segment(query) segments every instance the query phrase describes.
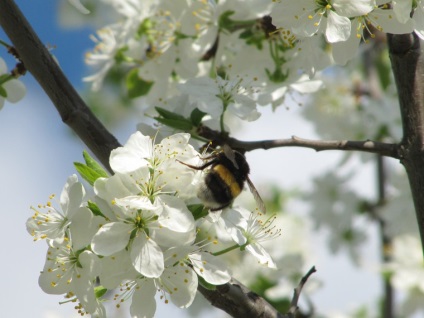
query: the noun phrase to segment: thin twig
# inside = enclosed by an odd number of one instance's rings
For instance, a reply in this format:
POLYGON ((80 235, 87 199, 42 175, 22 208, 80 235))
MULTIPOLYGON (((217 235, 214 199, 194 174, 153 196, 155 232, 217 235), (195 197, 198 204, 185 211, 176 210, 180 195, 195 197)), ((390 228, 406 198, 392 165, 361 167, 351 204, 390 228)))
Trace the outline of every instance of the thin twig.
POLYGON ((317 271, 314 265, 301 280, 297 287, 294 290, 293 297, 292 299, 290 308, 288 313, 292 315, 294 315, 298 309, 298 301, 303 287, 311 275, 317 271))
POLYGON ((219 132, 202 126, 197 133, 208 140, 212 140, 219 144, 227 144, 234 149, 242 151, 250 151, 258 149, 267 149, 285 147, 300 147, 313 149, 317 151, 331 150, 352 151, 357 151, 380 154, 380 155, 394 158, 401 159, 401 152, 398 144, 380 142, 368 140, 361 141, 341 140, 313 140, 301 138, 296 136, 286 139, 251 141, 243 141, 220 134, 219 132))

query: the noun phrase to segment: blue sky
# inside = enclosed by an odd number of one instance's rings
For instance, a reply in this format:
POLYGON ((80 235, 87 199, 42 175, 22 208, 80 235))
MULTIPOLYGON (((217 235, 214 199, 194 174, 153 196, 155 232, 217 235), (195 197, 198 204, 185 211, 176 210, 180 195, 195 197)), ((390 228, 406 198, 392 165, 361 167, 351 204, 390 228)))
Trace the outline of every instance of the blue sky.
MULTIPOLYGON (((73 317, 72 305, 57 305, 63 298, 44 294, 38 286, 38 274, 44 263, 46 246, 43 242, 33 243, 31 237, 25 232, 25 221, 32 214, 28 206, 45 202, 51 193, 59 194, 68 176, 74 172, 73 162, 81 160, 81 154, 85 147, 61 121, 59 116, 50 102, 29 74, 24 79, 29 92, 24 100, 16 105, 7 104, 0 112, 0 165, 3 169, 0 194, 2 222, 3 227, 0 231, 0 247, 3 255, 0 267, 3 295, 0 299, 3 317, 39 317, 44 318, 73 317)), ((61 28, 57 15, 58 6, 62 0, 16 0, 44 44, 56 47, 52 52, 57 58, 64 72, 73 84, 79 89, 84 88, 81 78, 88 74, 83 61, 84 53, 93 46, 88 36, 93 30, 86 28, 69 30, 61 28)), ((252 168, 252 179, 256 182, 270 179, 285 186, 297 185, 304 186, 310 181, 312 175, 333 164, 339 158, 331 153, 320 153, 318 158, 312 150, 281 149, 273 151, 268 157, 266 166, 262 164, 264 152, 258 151, 247 155, 252 168), (268 167, 286 166, 289 173, 282 179, 277 179, 274 171, 268 167), (295 167, 301 167, 301 173, 295 167), (283 157, 284 165, 280 164, 283 157)), ((319 270, 320 279, 326 281, 328 294, 323 290, 315 300, 317 306, 347 308, 352 304, 352 299, 365 300, 372 296, 363 293, 360 285, 366 281, 378 286, 375 275, 350 273, 349 263, 341 257, 327 261, 324 256, 326 251, 319 251, 321 257, 317 257, 314 264, 319 270), (350 290, 340 293, 346 286, 345 277, 350 275, 352 279, 350 290), (337 279, 337 268, 345 269, 337 279), (358 295, 352 294, 354 289, 358 290, 358 295)), ((291 135, 297 135, 307 138, 315 138, 311 128, 300 120, 296 111, 288 112, 284 109, 278 109, 278 115, 265 110, 263 116, 269 120, 266 131, 259 121, 240 131, 240 136, 247 140, 260 138, 267 139, 277 136, 287 137, 291 135)), ((121 142, 125 142, 131 132, 135 130, 135 125, 126 125, 112 131, 121 142)), ((174 318, 183 317, 183 311, 172 308, 174 318)), ((0 50, 0 56, 4 57, 6 50, 0 50)), ((0 39, 5 40, 4 34, 0 31, 0 39)), ((165 308, 157 316, 162 317, 165 308)))

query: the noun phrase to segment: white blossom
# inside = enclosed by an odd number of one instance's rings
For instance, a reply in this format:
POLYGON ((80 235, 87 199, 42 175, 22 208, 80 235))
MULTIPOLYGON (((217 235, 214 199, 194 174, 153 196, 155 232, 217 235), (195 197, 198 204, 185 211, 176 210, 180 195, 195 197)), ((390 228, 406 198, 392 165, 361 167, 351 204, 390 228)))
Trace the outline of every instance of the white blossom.
POLYGON ((43 291, 49 294, 63 294, 74 295, 82 307, 78 310, 83 313, 97 314, 101 318, 106 316, 101 314, 105 312, 102 304, 98 302, 94 291, 96 276, 100 273, 101 269, 99 260, 96 255, 89 251, 80 252, 74 249, 71 242, 63 242, 65 243, 48 249, 46 261, 44 268, 40 275, 39 284, 43 291))
MULTIPOLYGON (((35 212, 27 221, 27 231, 35 238, 33 240, 46 239, 62 243, 65 237, 67 231, 74 218, 84 214, 88 215, 92 215, 91 211, 87 208, 82 206, 82 201, 85 194, 85 190, 82 184, 78 180, 77 175, 71 175, 68 179, 61 193, 59 202, 60 208, 55 208, 50 200, 46 205, 39 205, 38 208, 32 207, 35 212), (42 209, 48 210, 44 213, 42 211, 42 209)), ((55 198, 53 194, 50 198, 51 199, 55 198)))

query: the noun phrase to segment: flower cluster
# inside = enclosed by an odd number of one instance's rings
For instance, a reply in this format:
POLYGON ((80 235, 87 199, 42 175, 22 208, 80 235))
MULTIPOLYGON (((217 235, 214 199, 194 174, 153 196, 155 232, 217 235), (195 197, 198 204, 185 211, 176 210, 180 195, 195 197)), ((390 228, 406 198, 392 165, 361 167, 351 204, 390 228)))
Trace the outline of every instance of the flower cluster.
MULTIPOLYGON (((217 240, 198 237, 198 222, 203 223, 206 217, 194 217, 190 209, 198 200, 195 196, 199 175, 196 171, 180 162, 195 165, 199 163, 199 154, 189 143, 189 134, 176 134, 163 139, 160 143, 154 144, 153 139, 138 132, 131 136, 125 145, 112 151, 109 162, 114 174, 109 177, 98 177, 93 180, 94 198, 87 200, 83 184, 79 182, 76 175, 70 176, 59 198, 58 207, 53 204, 54 195, 47 204, 31 208, 36 212, 27 222, 27 229, 36 241, 45 239, 49 245, 45 265, 39 280, 40 287, 48 294, 64 294, 71 301, 79 301, 78 309, 81 314, 89 313, 94 317, 103 317, 107 314, 101 298, 107 290, 119 289, 114 298, 118 307, 121 302, 131 300, 130 312, 133 317, 153 317, 156 309, 155 295, 159 290, 165 302, 172 301, 176 306, 184 308, 190 306, 196 293, 199 280, 214 285, 224 284, 230 280, 230 274, 224 262, 217 257, 222 253, 211 253, 220 245, 217 240)), ((227 209, 216 215, 214 223, 235 236, 235 248, 246 249, 267 267, 275 268, 275 264, 259 242, 279 235, 279 231, 270 226, 270 221, 262 223, 245 209, 227 209)), ((99 172, 99 166, 90 166, 99 172)))
MULTIPOLYGON (((258 1, 246 6, 242 0, 233 1, 192 1, 178 0, 170 2, 162 0, 150 1, 103 1, 105 5, 118 15, 117 22, 101 27, 93 38, 97 46, 85 56, 87 64, 93 66, 97 71, 85 80, 93 83, 93 89, 99 90, 105 77, 112 68, 119 67, 131 70, 128 78, 134 81, 130 86, 139 88, 135 97, 144 96, 152 107, 160 101, 176 97, 180 93, 175 88, 182 84, 184 93, 194 100, 188 107, 201 109, 214 117, 225 112, 234 113, 245 121, 259 118, 255 104, 279 106, 284 103, 286 95, 292 93, 313 93, 321 87, 320 81, 310 79, 319 71, 333 64, 345 64, 356 55, 361 42, 367 43, 379 32, 398 34, 416 32, 421 38, 424 33, 423 23, 424 1, 409 2, 376 0, 346 1, 342 0, 258 1), (227 86, 240 85, 239 77, 254 81, 257 89, 244 106, 227 107, 224 100, 216 107, 204 107, 204 103, 197 100, 200 93, 194 93, 208 79, 212 82, 215 78, 219 86, 221 80, 217 74, 229 81, 227 86)), ((215 90, 211 88, 206 94, 213 94, 215 90)))
MULTIPOLYGON (((207 113, 214 118, 224 113, 231 113, 244 120, 255 120, 260 117, 255 104, 265 105, 273 102, 275 106, 283 103, 285 94, 293 92, 307 93, 316 91, 320 86, 316 81, 311 81, 296 70, 303 63, 298 55, 302 44, 285 33, 276 31, 269 18, 272 3, 264 1, 246 6, 242 0, 233 1, 187 1, 183 0, 169 1, 158 0, 154 1, 104 1, 106 6, 110 7, 120 16, 115 23, 102 26, 93 37, 96 47, 86 55, 86 63, 96 69, 93 74, 84 79, 92 83, 93 90, 99 90, 105 78, 113 68, 120 67, 126 71, 130 70, 131 87, 138 87, 135 97, 145 97, 151 108, 163 100, 172 100, 181 93, 188 94, 193 101, 190 105, 191 109, 197 108, 207 113), (235 97, 232 103, 224 99, 214 103, 214 107, 205 107, 199 96, 207 89, 206 95, 216 95, 215 90, 226 87, 235 97), (200 85, 201 91, 196 92, 200 85)), ((323 68, 314 66, 317 70, 323 68)))

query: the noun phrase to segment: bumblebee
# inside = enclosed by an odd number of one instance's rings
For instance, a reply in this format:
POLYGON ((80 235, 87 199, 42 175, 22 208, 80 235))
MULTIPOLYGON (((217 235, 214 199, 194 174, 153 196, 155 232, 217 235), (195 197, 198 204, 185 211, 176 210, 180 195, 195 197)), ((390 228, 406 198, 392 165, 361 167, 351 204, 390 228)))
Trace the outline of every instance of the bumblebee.
POLYGON ((225 208, 231 205, 234 200, 241 192, 246 181, 250 190, 254 197, 259 209, 264 213, 266 212, 264 204, 258 192, 251 181, 248 176, 250 168, 243 154, 230 148, 228 145, 224 145, 221 150, 201 160, 209 160, 201 166, 193 166, 180 161, 183 164, 195 170, 206 170, 203 178, 197 192, 197 196, 210 211, 214 212, 225 208))

